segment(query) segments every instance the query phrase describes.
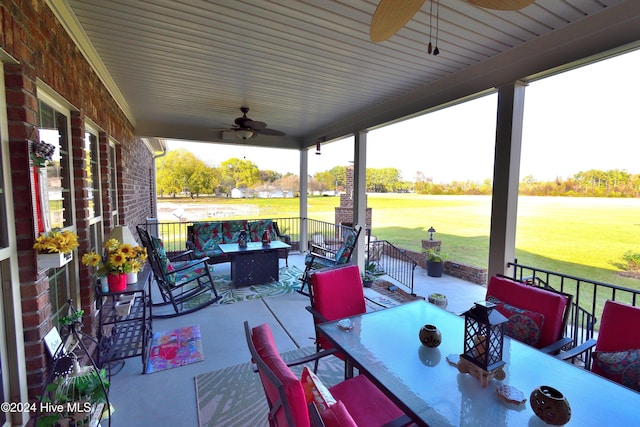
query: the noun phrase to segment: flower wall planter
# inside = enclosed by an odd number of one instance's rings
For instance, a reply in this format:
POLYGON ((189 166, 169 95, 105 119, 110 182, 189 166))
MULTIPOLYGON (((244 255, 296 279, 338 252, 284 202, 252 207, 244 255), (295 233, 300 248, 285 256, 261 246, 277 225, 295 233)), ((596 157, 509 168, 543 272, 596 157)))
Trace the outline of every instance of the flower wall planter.
POLYGON ((37 256, 39 266, 45 268, 59 268, 65 265, 70 262, 73 258, 73 252, 63 253, 38 253, 37 256))

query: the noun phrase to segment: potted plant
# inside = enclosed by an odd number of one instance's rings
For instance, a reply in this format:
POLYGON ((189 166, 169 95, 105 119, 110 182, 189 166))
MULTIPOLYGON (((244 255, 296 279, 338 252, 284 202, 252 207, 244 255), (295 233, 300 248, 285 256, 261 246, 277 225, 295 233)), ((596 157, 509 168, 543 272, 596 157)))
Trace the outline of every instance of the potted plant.
POLYGON ((367 261, 365 263, 365 267, 363 272, 361 272, 361 276, 363 284, 363 286, 367 287, 371 287, 376 278, 375 269, 376 271, 376 266, 374 262, 367 261))
POLYGON ((70 372, 58 377, 45 388, 45 393, 42 398, 44 408, 54 407, 46 404, 55 405, 55 412, 46 413, 37 420, 36 427, 45 427, 61 425, 89 425, 89 420, 96 411, 102 411, 103 405, 107 403, 107 391, 110 385, 104 369, 98 370, 92 366, 80 366, 79 362, 74 358, 70 372))
POLYGON ((427 249, 426 254, 427 262, 426 260, 427 268, 427 272, 428 276, 433 277, 441 277, 444 269, 444 265, 445 255, 439 251, 435 249, 427 249))
POLYGON ((63 266, 73 259, 73 251, 78 245, 78 237, 74 232, 67 230, 54 229, 50 231, 42 234, 36 238, 33 247, 37 252, 39 266, 47 268, 58 268, 63 266))
POLYGON ((361 272, 361 276, 362 282, 364 287, 371 287, 373 283, 375 280, 375 276, 373 275, 369 272, 365 270, 366 271, 361 272))
POLYGON ((83 265, 97 268, 97 274, 101 277, 107 277, 109 282, 109 289, 111 292, 125 290, 127 282, 126 274, 134 272, 137 273, 142 267, 147 258, 146 249, 139 246, 133 247, 131 244, 121 243, 116 239, 109 239, 104 245, 104 254, 101 256, 95 252, 89 252, 83 255, 82 260, 83 265))
POLYGON ((433 304, 441 308, 446 309, 448 302, 446 295, 439 293, 431 293, 428 297, 428 301, 433 304))

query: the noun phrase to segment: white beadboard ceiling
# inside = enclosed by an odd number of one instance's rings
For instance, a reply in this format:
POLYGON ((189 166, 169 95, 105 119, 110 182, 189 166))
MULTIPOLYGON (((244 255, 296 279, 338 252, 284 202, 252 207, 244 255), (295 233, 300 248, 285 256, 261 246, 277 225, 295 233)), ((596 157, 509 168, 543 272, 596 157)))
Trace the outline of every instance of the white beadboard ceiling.
MULTIPOLYGON (((640 40, 640 0, 540 0, 517 12, 483 10, 463 0, 440 0, 437 57, 426 53, 429 40, 430 0, 406 26, 388 40, 377 44, 369 41, 369 24, 378 2, 374 0, 237 0, 215 1, 187 0, 48 0, 50 5, 136 126, 138 136, 203 141, 223 141, 223 134, 210 129, 232 126, 241 106, 250 107, 249 118, 267 123, 269 127, 286 133, 285 137, 262 135, 247 141, 251 144, 290 148, 312 147, 321 138, 328 140, 418 114, 436 106, 488 90, 517 79, 523 79, 606 51, 623 49, 640 40)), ((431 39, 435 45, 435 27, 431 39)), ((239 139, 224 142, 242 143, 239 139)))

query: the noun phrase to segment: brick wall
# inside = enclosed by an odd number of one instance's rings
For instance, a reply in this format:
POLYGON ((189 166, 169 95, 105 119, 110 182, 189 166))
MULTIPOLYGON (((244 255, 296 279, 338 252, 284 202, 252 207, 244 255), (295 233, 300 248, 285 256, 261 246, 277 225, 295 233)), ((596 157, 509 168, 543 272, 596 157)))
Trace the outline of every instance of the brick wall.
MULTIPOLYGON (((84 120, 89 119, 102 129, 99 138, 103 191, 103 208, 105 213, 111 212, 111 202, 108 197, 108 141, 112 139, 118 142, 118 160, 119 210, 120 222, 133 226, 151 215, 152 197, 150 193, 153 165, 152 155, 141 141, 135 139, 134 128, 55 17, 44 0, 4 0, 0 5, 0 46, 19 61, 18 65, 5 65, 5 79, 9 128, 9 144, 18 256, 20 260, 20 288, 29 396, 33 397, 41 392, 48 362, 42 339, 51 328, 51 307, 49 302, 47 270, 38 270, 35 252, 32 247, 37 231, 36 209, 33 197, 23 197, 34 193, 33 176, 29 164, 28 140, 37 137, 38 111, 36 83, 38 79, 72 106, 71 123, 75 212, 80 245, 78 255, 89 249, 87 193, 84 189, 86 177, 84 150, 84 120)), ((94 296, 90 270, 79 263, 80 305, 88 314, 92 313, 94 296)), ((103 215, 105 234, 112 229, 109 215, 103 215)))
MULTIPOLYGON (((353 200, 354 178, 354 170, 353 166, 346 166, 346 183, 345 188, 346 190, 344 194, 340 194, 340 206, 335 208, 335 223, 340 224, 353 224, 353 200)), ((366 229, 371 231, 372 225, 372 208, 366 208, 365 219, 366 229)))
MULTIPOLYGON (((448 259, 444 264, 444 274, 462 279, 474 283, 479 284, 483 286, 487 284, 487 269, 473 266, 457 262, 448 259)), ((422 252, 418 252, 406 249, 405 254, 418 263, 419 266, 426 269, 426 254, 422 252)))

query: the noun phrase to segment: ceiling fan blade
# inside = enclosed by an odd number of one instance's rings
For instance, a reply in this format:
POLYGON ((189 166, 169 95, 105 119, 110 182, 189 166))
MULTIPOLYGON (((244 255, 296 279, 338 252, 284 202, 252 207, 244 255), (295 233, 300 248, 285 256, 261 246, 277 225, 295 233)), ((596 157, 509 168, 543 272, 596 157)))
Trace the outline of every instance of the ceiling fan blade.
POLYGON ((244 127, 245 127, 258 130, 263 129, 267 127, 267 123, 259 121, 255 121, 248 119, 250 120, 245 121, 244 127))
POLYGON ((521 9, 528 6, 536 0, 467 0, 471 3, 477 6, 488 9, 509 11, 513 11, 521 9))
POLYGON ((370 37, 371 41, 376 42, 384 41, 393 35, 398 31, 417 13, 424 3, 424 0, 404 0, 400 3, 394 0, 381 0, 376 9, 372 18, 370 29, 370 37))
POLYGON ((283 136, 287 135, 283 132, 277 130, 266 128, 257 130, 255 130, 259 133, 263 135, 270 136, 283 136))

